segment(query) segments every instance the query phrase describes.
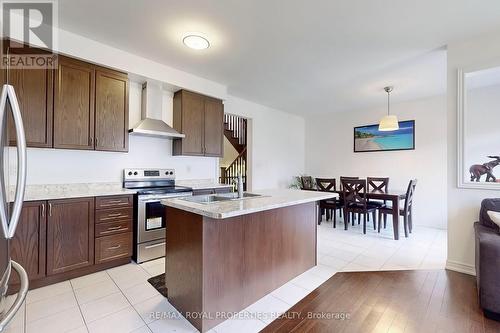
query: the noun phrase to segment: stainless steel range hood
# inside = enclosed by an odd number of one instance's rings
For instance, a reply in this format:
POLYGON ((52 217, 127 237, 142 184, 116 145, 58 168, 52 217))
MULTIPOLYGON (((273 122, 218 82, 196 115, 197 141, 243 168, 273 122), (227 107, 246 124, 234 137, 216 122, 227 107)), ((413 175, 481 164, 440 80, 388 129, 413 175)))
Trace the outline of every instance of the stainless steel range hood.
POLYGON ((129 130, 129 133, 137 135, 170 138, 183 138, 186 136, 178 132, 162 120, 162 89, 160 84, 149 82, 145 82, 142 87, 142 95, 141 116, 142 120, 136 124, 133 128, 129 130))

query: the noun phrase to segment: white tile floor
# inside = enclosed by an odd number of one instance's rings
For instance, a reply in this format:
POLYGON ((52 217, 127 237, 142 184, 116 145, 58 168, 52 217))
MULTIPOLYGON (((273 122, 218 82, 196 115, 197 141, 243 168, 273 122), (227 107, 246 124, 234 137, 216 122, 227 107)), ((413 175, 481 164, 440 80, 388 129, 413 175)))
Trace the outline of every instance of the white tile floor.
MULTIPOLYGON (((133 263, 46 287, 30 291, 24 306, 6 332, 49 333, 68 332, 76 333, 85 332, 123 333, 180 332, 193 332, 197 330, 186 320, 146 281, 149 277, 158 275, 164 271, 164 258, 139 265, 133 263), (153 314, 167 312, 178 315, 159 319, 153 314)), ((412 235, 408 238, 403 237, 398 241, 392 240, 392 229, 388 228, 380 234, 368 228, 367 234, 363 235, 358 225, 344 232, 342 224, 334 229, 331 222, 323 222, 318 229, 318 265, 253 304, 243 311, 235 318, 222 323, 211 331, 216 333, 235 332, 257 332, 308 294, 338 271, 359 271, 409 269, 444 269, 446 257, 446 231, 416 226, 412 235)))

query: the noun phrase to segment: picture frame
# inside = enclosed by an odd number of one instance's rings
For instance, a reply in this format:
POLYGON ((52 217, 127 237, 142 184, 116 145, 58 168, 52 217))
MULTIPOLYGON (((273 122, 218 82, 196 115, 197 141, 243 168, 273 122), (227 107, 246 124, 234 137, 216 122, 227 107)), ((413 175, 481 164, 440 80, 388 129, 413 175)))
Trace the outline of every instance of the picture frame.
POLYGON ((378 124, 360 126, 354 127, 353 138, 353 150, 355 153, 370 152, 383 152, 392 151, 415 150, 415 120, 406 120, 402 121, 399 121, 400 130, 384 132, 378 131, 378 124))
MULTIPOLYGON (((469 157, 468 149, 474 139, 467 135, 470 130, 470 124, 477 117, 468 106, 470 98, 468 89, 473 88, 469 82, 471 77, 476 76, 477 79, 479 73, 500 68, 500 62, 496 60, 490 62, 457 69, 457 100, 456 105, 457 115, 457 149, 456 153, 457 159, 457 188, 467 189, 500 190, 500 181, 492 182, 483 181, 486 177, 483 175, 480 181, 472 181, 470 172, 471 164, 469 157)), ((481 163, 491 161, 489 154, 482 154, 483 160, 474 160, 474 163, 481 164, 481 163)), ((498 149, 493 149, 490 155, 497 155, 498 149)), ((491 82, 491 78, 488 78, 485 83, 491 82)))

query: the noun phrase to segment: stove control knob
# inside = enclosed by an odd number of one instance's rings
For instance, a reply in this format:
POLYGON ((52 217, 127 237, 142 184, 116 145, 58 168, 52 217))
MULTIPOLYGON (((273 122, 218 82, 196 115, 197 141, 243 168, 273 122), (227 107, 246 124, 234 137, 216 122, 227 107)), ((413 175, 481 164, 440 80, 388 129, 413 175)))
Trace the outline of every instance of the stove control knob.
POLYGON ((173 171, 170 171, 170 175, 173 175, 173 171))
POLYGON ((168 170, 166 173, 165 171, 165 175, 168 175, 169 174, 168 170))
POLYGON ((139 174, 137 172, 137 171, 132 174, 136 175, 139 174))
POLYGON ((129 170, 128 175, 131 176, 132 174, 131 170, 130 172, 129 170))

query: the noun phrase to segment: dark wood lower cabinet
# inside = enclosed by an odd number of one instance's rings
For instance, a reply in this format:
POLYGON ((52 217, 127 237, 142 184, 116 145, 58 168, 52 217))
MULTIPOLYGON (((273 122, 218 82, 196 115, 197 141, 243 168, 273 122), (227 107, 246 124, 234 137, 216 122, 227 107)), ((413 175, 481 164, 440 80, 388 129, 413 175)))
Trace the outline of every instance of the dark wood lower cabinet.
POLYGON ((169 302, 183 314, 203 313, 205 315, 188 317, 189 321, 202 332, 206 332, 225 319, 216 314, 227 314, 239 312, 258 300, 297 276, 316 265, 316 224, 316 202, 280 208, 223 219, 213 219, 175 208, 167 207, 168 225, 166 244, 166 284, 169 302))
MULTIPOLYGON (((15 236, 10 242, 11 258, 23 266, 27 273, 30 280, 35 280, 45 277, 46 273, 45 266, 46 268, 46 201, 35 201, 24 203, 19 222, 15 236)), ((12 274, 9 284, 17 284, 19 281, 17 274, 12 274)))
POLYGON ((114 235, 96 238, 95 249, 95 263, 98 264, 106 262, 123 258, 131 257, 132 253, 132 232, 128 232, 124 233, 114 235))
MULTIPOLYGON (((21 264, 28 274, 30 289, 36 288, 74 278, 113 267, 129 263, 132 253, 132 235, 133 195, 117 196, 94 197, 41 201, 30 201, 24 203, 15 237, 9 243, 12 259, 21 264)), ((9 283, 8 294, 17 293, 19 286, 19 282, 17 274, 12 274, 9 283)))
POLYGON ((90 198, 84 198, 53 200, 48 202, 47 244, 47 275, 52 275, 92 265, 94 264, 94 197, 90 198))

